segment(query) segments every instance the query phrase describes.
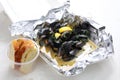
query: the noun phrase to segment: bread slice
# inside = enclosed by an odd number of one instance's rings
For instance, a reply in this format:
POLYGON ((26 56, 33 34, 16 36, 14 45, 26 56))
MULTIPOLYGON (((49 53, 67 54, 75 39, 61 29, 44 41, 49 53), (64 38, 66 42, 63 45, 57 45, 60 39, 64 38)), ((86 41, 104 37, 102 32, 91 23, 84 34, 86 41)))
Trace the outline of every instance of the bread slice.
MULTIPOLYGON (((33 41, 28 39, 21 38, 19 39, 13 40, 11 45, 9 46, 11 47, 10 52, 12 55, 10 56, 12 60, 16 63, 25 63, 30 61, 35 58, 35 57, 37 54, 37 47, 33 41)), ((32 64, 30 63, 28 64, 15 64, 14 67, 15 69, 19 70, 24 73, 28 73, 30 71, 32 64)))

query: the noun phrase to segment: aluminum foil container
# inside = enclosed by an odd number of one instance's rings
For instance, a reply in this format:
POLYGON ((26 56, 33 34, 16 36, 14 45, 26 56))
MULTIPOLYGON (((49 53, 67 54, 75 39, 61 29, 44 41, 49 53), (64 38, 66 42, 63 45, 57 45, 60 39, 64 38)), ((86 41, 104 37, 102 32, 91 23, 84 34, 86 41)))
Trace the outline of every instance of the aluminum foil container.
POLYGON ((57 20, 60 20, 62 18, 66 21, 68 22, 66 23, 71 23, 75 21, 76 21, 77 24, 77 21, 86 21, 90 22, 90 24, 94 27, 90 30, 92 31, 92 35, 91 39, 99 48, 96 49, 96 50, 89 54, 81 57, 78 57, 77 61, 76 61, 74 66, 73 67, 69 69, 65 69, 58 66, 54 61, 55 60, 53 60, 44 53, 40 53, 40 57, 44 58, 42 59, 44 60, 57 71, 57 72, 62 74, 66 76, 71 76, 81 73, 86 67, 86 66, 97 62, 105 59, 110 56, 110 55, 114 53, 113 44, 112 36, 108 33, 105 32, 105 26, 103 26, 90 19, 86 18, 82 16, 79 16, 77 15, 81 20, 77 19, 79 20, 75 19, 75 17, 76 15, 74 14, 69 12, 69 7, 70 5, 68 4, 66 4, 62 6, 61 7, 50 10, 46 16, 42 16, 40 19, 36 20, 22 21, 15 23, 13 23, 10 27, 9 25, 9 29, 10 31, 12 36, 18 36, 22 35, 24 37, 28 37, 34 40, 36 40, 37 36, 37 31, 38 31, 40 27, 36 27, 36 25, 39 25, 45 22, 51 23, 57 20))

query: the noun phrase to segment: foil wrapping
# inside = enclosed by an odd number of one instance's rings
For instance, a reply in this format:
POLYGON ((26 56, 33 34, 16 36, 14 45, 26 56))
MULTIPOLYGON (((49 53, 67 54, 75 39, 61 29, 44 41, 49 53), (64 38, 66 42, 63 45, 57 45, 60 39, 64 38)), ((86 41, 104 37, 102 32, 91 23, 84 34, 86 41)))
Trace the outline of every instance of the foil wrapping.
POLYGON ((78 17, 80 18, 74 18, 76 17, 73 13, 71 14, 68 9, 70 5, 68 4, 66 4, 62 6, 58 8, 52 9, 50 10, 46 16, 42 16, 40 19, 36 20, 22 21, 15 23, 14 23, 10 26, 9 27, 10 33, 11 31, 11 36, 17 36, 21 35, 25 37, 28 37, 35 40, 37 35, 36 36, 37 32, 37 31, 40 27, 41 26, 37 27, 35 26, 41 24, 44 22, 52 23, 53 22, 57 20, 59 20, 63 19, 68 23, 76 22, 77 25, 77 22, 82 21, 86 21, 90 22, 90 24, 94 27, 90 30, 92 31, 92 35, 91 40, 100 48, 98 48, 94 51, 91 53, 87 55, 82 57, 83 58, 78 59, 74 66, 71 69, 65 70, 62 68, 61 68, 55 64, 53 60, 43 53, 40 54, 40 58, 41 57, 50 65, 56 69, 56 71, 57 71, 62 74, 66 76, 70 76, 78 74, 82 72, 86 67, 86 66, 97 62, 105 59, 110 56, 110 55, 114 53, 112 36, 109 33, 105 32, 105 26, 103 26, 90 19, 80 16, 77 16, 78 17))

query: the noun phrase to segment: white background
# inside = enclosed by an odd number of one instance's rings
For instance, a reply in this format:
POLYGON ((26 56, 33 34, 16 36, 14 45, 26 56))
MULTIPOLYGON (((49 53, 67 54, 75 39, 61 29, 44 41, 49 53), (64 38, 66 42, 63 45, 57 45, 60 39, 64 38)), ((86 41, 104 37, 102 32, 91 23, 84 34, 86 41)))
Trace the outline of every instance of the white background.
MULTIPOLYGON (((86 68, 84 72, 76 76, 72 77, 66 77, 68 78, 59 75, 40 58, 38 60, 36 68, 33 72, 27 75, 19 76, 14 74, 14 72, 9 68, 6 53, 6 49, 7 45, 10 40, 11 37, 10 36, 7 26, 5 27, 0 26, 1 30, 0 28, 0 80, 120 80, 120 27, 119 29, 120 23, 120 0, 71 0, 71 8, 70 8, 72 12, 78 14, 83 15, 87 17, 89 17, 93 19, 99 23, 106 26, 106 31, 111 33, 113 37, 114 47, 115 52, 113 56, 105 60, 95 64, 90 65, 86 68)), ((51 2, 52 0, 2 0, 1 2, 6 12, 12 21, 13 22, 15 22, 21 20, 34 19, 38 19, 42 14, 46 14, 48 10, 52 8, 51 5, 52 5, 55 7, 58 5, 51 2)), ((2 23, 0 24, 6 24, 4 23, 6 22, 2 23)), ((56 2, 57 3, 60 1, 56 2)), ((1 16, 0 18, 1 20, 1 16)))

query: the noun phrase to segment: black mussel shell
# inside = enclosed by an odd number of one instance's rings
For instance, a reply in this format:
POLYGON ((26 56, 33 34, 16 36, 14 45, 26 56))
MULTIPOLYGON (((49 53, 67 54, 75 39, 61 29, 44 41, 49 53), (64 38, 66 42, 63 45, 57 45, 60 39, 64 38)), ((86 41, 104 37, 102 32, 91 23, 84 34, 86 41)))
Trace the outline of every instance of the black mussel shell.
POLYGON ((71 38, 71 40, 75 41, 75 40, 79 41, 82 40, 82 41, 86 39, 87 41, 88 37, 86 35, 82 35, 78 34, 80 35, 76 35, 71 38))
POLYGON ((41 30, 41 34, 48 35, 49 35, 50 31, 50 28, 44 28, 41 30))
POLYGON ((70 52, 73 48, 72 45, 72 41, 67 41, 69 42, 64 42, 59 49, 59 55, 63 56, 61 55, 65 54, 69 54, 69 50, 70 52))
POLYGON ((90 37, 90 31, 89 30, 81 29, 80 34, 85 35, 88 37, 90 37))
POLYGON ((49 37, 52 32, 50 28, 42 28, 38 31, 37 35, 38 39, 45 39, 49 37))
POLYGON ((49 25, 54 32, 57 32, 61 25, 62 24, 58 21, 54 22, 49 25))
POLYGON ((46 36, 50 35, 51 31, 50 28, 41 28, 38 32, 37 34, 38 38, 41 38, 42 35, 46 35, 46 36))
POLYGON ((69 61, 73 59, 74 58, 76 57, 73 55, 68 55, 64 54, 62 57, 63 61, 69 61))
POLYGON ((80 42, 76 43, 75 47, 80 50, 82 49, 82 48, 85 44, 85 42, 79 41, 80 42))
POLYGON ((72 33, 71 31, 66 31, 62 33, 61 38, 63 41, 67 41, 70 40, 72 33))
POLYGON ((81 30, 81 25, 78 25, 73 28, 73 33, 76 34, 80 34, 81 30))
POLYGON ((69 52, 70 55, 74 55, 75 56, 79 51, 79 49, 74 49, 69 52))
POLYGON ((62 40, 60 39, 56 39, 53 37, 49 37, 48 42, 50 45, 51 46, 55 48, 59 48, 61 46, 62 40))
POLYGON ((91 25, 88 21, 84 21, 81 25, 81 28, 84 29, 88 29, 89 30, 91 25))

